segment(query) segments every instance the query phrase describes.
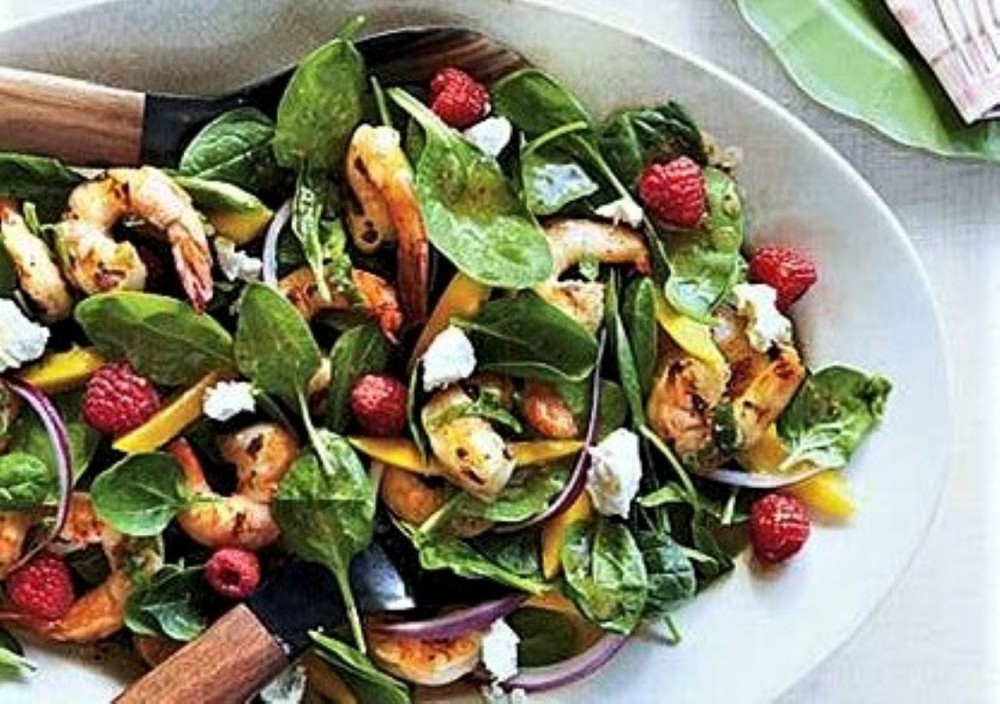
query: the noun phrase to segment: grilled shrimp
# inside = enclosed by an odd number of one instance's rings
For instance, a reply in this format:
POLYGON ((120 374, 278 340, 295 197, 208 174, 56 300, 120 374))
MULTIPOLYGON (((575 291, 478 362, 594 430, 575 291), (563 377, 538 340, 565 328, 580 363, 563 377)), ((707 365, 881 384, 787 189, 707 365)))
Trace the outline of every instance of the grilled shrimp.
POLYGON ((272 544, 279 538, 279 528, 272 515, 270 505, 279 483, 298 454, 298 443, 287 430, 273 423, 257 423, 221 440, 220 449, 224 458, 236 466, 237 488, 233 495, 225 497, 216 494, 208 485, 200 462, 188 443, 182 440, 174 441, 169 450, 180 462, 186 478, 187 488, 201 499, 178 514, 178 521, 185 532, 197 542, 210 548, 237 547, 255 551, 272 544))
POLYGON ((522 408, 527 422, 542 436, 554 439, 566 439, 578 437, 579 430, 575 417, 568 403, 547 383, 535 380, 527 380, 522 396, 522 408))
MULTIPOLYGON (((395 516, 411 524, 420 525, 444 505, 448 497, 444 487, 434 482, 440 482, 439 478, 427 477, 383 464, 382 478, 379 487, 380 497, 395 516)), ((480 519, 458 516, 449 521, 448 530, 462 537, 473 537, 482 533, 492 527, 492 523, 480 519)))
POLYGON ((727 381, 708 365, 695 358, 670 352, 667 357, 647 402, 647 414, 652 429, 665 440, 672 442, 676 451, 683 456, 688 456, 710 445, 713 440, 713 427, 712 412, 722 399, 727 381))
POLYGON ((73 303, 64 280, 49 248, 42 239, 30 231, 13 203, 0 199, 0 241, 7 252, 16 271, 20 288, 37 307, 46 321, 54 321, 66 318, 72 311, 73 303))
POLYGON ((514 462, 503 439, 484 418, 472 416, 460 416, 448 419, 448 413, 473 401, 459 386, 452 386, 433 395, 421 411, 422 422, 427 433, 433 453, 442 465, 446 477, 468 493, 487 501, 493 500, 506 485, 514 468, 514 462))
POLYGON ((21 556, 27 534, 34 521, 33 513, 26 511, 10 511, 8 512, 0 512, 0 579, 5 578, 11 567, 15 565, 21 556))
POLYGON ((455 681, 472 671, 480 661, 483 634, 477 630, 456 638, 436 640, 420 640, 412 638, 393 638, 374 633, 369 634, 369 643, 373 659, 382 667, 391 673, 407 681, 428 686, 441 686, 455 681))
MULTIPOLYGON (((365 271, 354 269, 351 274, 362 300, 362 307, 366 314, 375 320, 388 339, 395 340, 403 324, 403 315, 393 286, 380 277, 365 271)), ((345 296, 333 294, 329 299, 324 299, 318 289, 313 271, 310 267, 304 266, 292 272, 280 280, 278 288, 308 321, 323 311, 346 311, 352 307, 352 302, 345 296)))
POLYGON ((575 320, 591 333, 595 333, 601 326, 604 315, 604 284, 597 282, 575 281, 552 281, 536 286, 534 290, 545 300, 575 320))
POLYGON ((362 216, 349 219, 354 240, 361 243, 361 248, 371 250, 373 240, 395 237, 397 241, 397 263, 402 305, 410 324, 417 325, 426 320, 429 270, 429 248, 427 232, 414 187, 412 170, 400 144, 400 134, 391 127, 362 124, 355 131, 348 148, 347 159, 347 178, 362 216))
POLYGON ((80 185, 70 194, 67 218, 57 227, 60 254, 63 260, 63 272, 73 284, 88 294, 114 290, 140 290, 145 287, 146 269, 131 243, 116 243, 109 234, 116 222, 126 216, 139 218, 165 233, 170 244, 180 282, 195 310, 202 311, 211 299, 213 290, 211 271, 213 261, 201 217, 194 208, 189 195, 162 171, 148 166, 135 169, 111 169, 101 178, 80 185))

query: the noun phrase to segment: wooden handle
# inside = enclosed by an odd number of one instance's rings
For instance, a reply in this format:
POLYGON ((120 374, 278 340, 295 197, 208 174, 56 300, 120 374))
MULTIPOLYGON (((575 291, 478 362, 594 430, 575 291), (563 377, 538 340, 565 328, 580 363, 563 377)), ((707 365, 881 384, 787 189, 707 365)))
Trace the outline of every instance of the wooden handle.
POLYGON ((57 157, 73 165, 137 165, 140 159, 145 98, 144 94, 46 74, 0 67, 0 150, 39 154, 57 157))
POLYGON ((114 701, 121 704, 243 704, 285 668, 288 662, 282 648, 246 606, 234 607, 198 639, 187 645, 132 685, 114 701))

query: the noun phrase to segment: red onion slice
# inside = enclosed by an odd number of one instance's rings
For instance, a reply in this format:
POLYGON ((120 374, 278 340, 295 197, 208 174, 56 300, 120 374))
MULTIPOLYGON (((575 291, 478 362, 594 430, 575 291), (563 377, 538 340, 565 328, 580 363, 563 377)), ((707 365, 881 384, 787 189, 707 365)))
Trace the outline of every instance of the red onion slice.
POLYGON ((501 524, 494 528, 495 533, 509 533, 522 530, 548 520, 566 511, 579 496, 585 487, 590 460, 589 450, 596 439, 599 415, 601 380, 600 371, 606 340, 606 333, 602 331, 598 343, 598 350, 595 363, 588 423, 583 445, 569 478, 561 493, 541 512, 519 523, 501 524))
POLYGON ((58 537, 66 522, 69 512, 72 483, 72 462, 68 434, 64 423, 57 410, 46 395, 26 382, 14 379, 6 379, 2 382, 29 405, 40 418, 52 444, 56 465, 59 494, 55 517, 51 527, 45 537, 38 541, 26 551, 11 569, 15 569, 24 564, 58 537))
POLYGON ((385 636, 423 640, 441 640, 461 637, 470 632, 485 629, 498 619, 502 618, 516 610, 527 597, 521 595, 495 600, 426 620, 395 623, 381 623, 370 625, 369 631, 385 636))
POLYGON ((505 690, 521 689, 529 693, 546 691, 575 682, 588 676, 599 669, 614 657, 628 639, 626 635, 608 633, 585 651, 573 657, 555 664, 542 667, 525 668, 512 678, 500 684, 505 690))
POLYGON ((263 265, 262 270, 262 278, 265 283, 272 286, 277 286, 277 273, 278 267, 277 262, 278 240, 280 234, 291 216, 291 199, 285 201, 272 218, 267 230, 264 241, 262 256, 263 265))

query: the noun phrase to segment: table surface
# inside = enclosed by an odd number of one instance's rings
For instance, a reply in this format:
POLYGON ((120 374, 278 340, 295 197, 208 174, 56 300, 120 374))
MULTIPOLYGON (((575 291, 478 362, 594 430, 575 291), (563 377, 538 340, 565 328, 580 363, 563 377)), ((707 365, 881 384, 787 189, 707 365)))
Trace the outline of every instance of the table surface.
MULTIPOLYGON (((1000 542, 1000 513, 992 508, 991 499, 1000 495, 1000 444, 994 445, 989 433, 1000 428, 1000 357, 990 351, 1000 347, 1000 276, 991 275, 991 261, 1000 267, 1000 167, 946 161, 899 147, 862 127, 813 103, 792 84, 768 49, 745 25, 730 0, 544 0, 549 4, 571 9, 707 58, 771 96, 814 128, 853 163, 895 211, 912 238, 928 270, 942 314, 951 365, 956 430, 950 479, 934 526, 913 565, 870 622, 846 645, 784 696, 784 702, 833 702, 936 701, 983 702, 1000 700, 1000 542)), ((67 9, 107 0, 0 0, 0 29, 67 9)))

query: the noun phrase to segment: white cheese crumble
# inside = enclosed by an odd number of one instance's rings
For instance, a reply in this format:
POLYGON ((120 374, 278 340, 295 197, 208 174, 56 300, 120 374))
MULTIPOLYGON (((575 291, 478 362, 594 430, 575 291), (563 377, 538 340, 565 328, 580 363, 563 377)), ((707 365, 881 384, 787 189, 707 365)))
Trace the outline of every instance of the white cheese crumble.
POLYGON ((508 693, 497 683, 495 682, 489 686, 483 686, 480 690, 484 704, 526 704, 528 701, 528 697, 525 691, 520 688, 514 688, 508 693))
POLYGON ((644 213, 642 208, 632 197, 623 197, 600 206, 595 210, 595 214, 600 217, 611 220, 614 225, 623 222, 634 228, 638 227, 643 223, 644 213))
POLYGON ((611 433, 595 447, 589 450, 591 462, 587 478, 586 488, 598 512, 606 516, 617 515, 627 519, 631 503, 638 491, 642 470, 638 436, 626 428, 619 428, 611 433))
POLYGON ((775 289, 765 284, 742 284, 736 285, 733 289, 737 311, 747 322, 745 330, 751 347, 760 352, 765 352, 775 343, 790 343, 792 339, 792 322, 778 311, 775 305, 777 294, 775 289))
POLYGON ((262 270, 263 264, 261 259, 249 255, 242 251, 238 251, 236 243, 228 238, 217 236, 214 241, 218 264, 223 274, 228 281, 242 280, 249 282, 259 280, 262 270))
POLYGON ((24 363, 37 359, 44 353, 50 334, 48 328, 33 322, 25 316, 15 302, 9 299, 0 299, 0 372, 20 367, 24 363))
POLYGON ((247 382, 220 381, 206 391, 203 400, 203 411, 206 416, 217 421, 227 421, 242 412, 253 412, 256 406, 251 384, 247 382))
POLYGON ((263 689, 259 693, 260 699, 266 704, 298 704, 304 700, 307 681, 305 666, 294 665, 285 670, 263 689))
POLYGON ((428 347, 422 358, 423 364, 423 389, 428 392, 448 385, 469 377, 475 369, 476 361, 473 345, 464 332, 456 326, 449 326, 435 337, 428 347))
POLYGON ((493 622, 482 639, 482 660, 483 664, 495 682, 503 682, 515 676, 518 670, 517 653, 517 646, 520 639, 514 630, 501 618, 493 622))
POLYGON ((498 156, 509 142, 512 136, 512 125, 506 117, 492 117, 483 120, 466 129, 462 133, 465 139, 485 153, 494 157, 498 156))

